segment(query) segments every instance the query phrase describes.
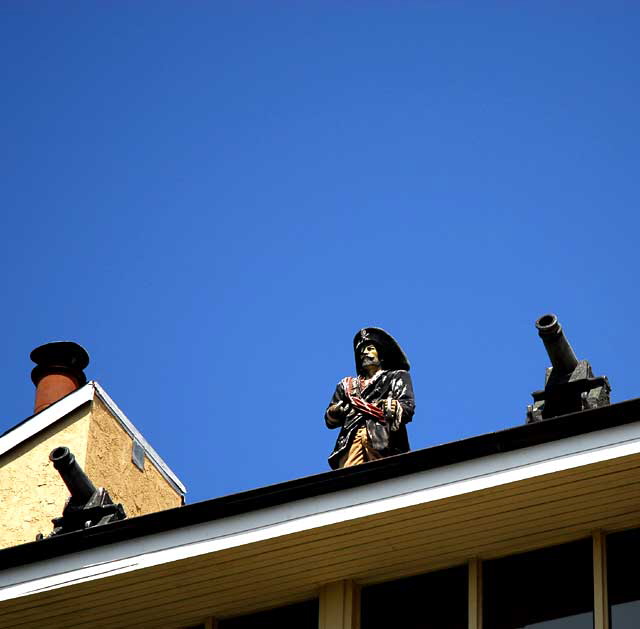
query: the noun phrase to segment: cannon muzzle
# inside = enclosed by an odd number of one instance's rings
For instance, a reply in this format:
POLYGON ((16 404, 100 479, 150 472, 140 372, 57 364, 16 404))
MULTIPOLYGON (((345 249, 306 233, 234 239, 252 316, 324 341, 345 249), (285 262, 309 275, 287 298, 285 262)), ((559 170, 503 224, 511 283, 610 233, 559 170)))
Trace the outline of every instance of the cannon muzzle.
POLYGON ((551 361, 553 367, 556 374, 569 374, 574 371, 578 364, 578 360, 573 350, 567 340, 563 332, 562 328, 555 314, 545 314, 536 321, 536 327, 551 361))
POLYGON ((67 447, 57 447, 50 453, 49 458, 60 475, 71 495, 71 501, 76 504, 87 504, 96 491, 96 488, 84 472, 76 461, 74 456, 67 447))

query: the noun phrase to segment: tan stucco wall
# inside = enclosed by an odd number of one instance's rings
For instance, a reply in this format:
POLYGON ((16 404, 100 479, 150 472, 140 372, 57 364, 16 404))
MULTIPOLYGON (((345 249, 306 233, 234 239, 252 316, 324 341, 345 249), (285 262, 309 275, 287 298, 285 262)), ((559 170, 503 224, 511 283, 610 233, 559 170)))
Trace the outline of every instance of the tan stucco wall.
POLYGON ((96 486, 102 486, 106 488, 114 502, 122 503, 128 517, 140 515, 182 505, 182 498, 161 474, 149 458, 145 456, 144 471, 139 470, 132 461, 132 439, 99 398, 94 396, 85 471, 96 486))
POLYGON ((49 454, 55 447, 66 446, 74 455, 78 463, 96 487, 105 487, 115 503, 123 503, 128 518, 182 505, 182 497, 162 475, 150 459, 145 456, 144 471, 139 470, 132 462, 132 439, 98 396, 94 395, 93 400, 0 457, 0 548, 33 541, 38 533, 49 534, 53 530, 52 518, 61 516, 69 491, 49 460, 49 454))
POLYGON ((91 413, 88 403, 65 418, 0 457, 0 549, 26 542, 34 541, 36 535, 41 532, 48 535, 52 530, 51 518, 60 517, 69 493, 61 478, 49 460, 49 454, 55 447, 62 446, 68 447, 80 465, 85 466, 91 413))

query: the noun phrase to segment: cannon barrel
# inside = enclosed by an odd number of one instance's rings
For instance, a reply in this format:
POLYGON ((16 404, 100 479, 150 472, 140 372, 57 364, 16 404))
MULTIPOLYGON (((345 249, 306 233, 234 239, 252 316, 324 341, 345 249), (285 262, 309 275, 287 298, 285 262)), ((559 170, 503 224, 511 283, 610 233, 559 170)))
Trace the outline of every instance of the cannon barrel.
POLYGON ((562 328, 555 314, 545 314, 536 321, 536 327, 551 361, 554 371, 559 374, 568 374, 572 372, 578 364, 578 360, 574 352, 563 333, 562 328))
POLYGON ((86 504, 96 492, 96 488, 84 472, 76 461, 74 456, 67 447, 58 447, 51 451, 49 458, 60 475, 71 494, 71 499, 74 504, 86 504))

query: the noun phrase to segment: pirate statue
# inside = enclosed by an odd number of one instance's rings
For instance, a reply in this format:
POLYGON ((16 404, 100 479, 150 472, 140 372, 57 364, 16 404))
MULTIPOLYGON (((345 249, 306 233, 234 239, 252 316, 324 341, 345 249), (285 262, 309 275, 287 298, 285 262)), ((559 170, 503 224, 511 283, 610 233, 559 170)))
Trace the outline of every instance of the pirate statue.
POLYGON ((333 451, 329 458, 329 463, 332 469, 351 466, 368 461, 408 451, 409 447, 406 425, 413 417, 415 405, 412 384, 409 372, 410 366, 406 356, 396 340, 383 329, 372 327, 359 330, 353 341, 357 376, 344 378, 338 384, 325 414, 325 421, 328 429, 341 428, 333 451))

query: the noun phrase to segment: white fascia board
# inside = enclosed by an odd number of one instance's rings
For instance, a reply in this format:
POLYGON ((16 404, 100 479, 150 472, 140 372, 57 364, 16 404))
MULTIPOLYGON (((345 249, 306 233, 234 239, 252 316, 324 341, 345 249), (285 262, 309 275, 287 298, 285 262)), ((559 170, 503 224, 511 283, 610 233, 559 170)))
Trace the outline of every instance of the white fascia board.
POLYGON ((0 573, 0 600, 5 600, 228 549, 304 531, 478 491, 544 475, 640 453, 640 421, 630 424, 505 453, 497 454, 345 490, 299 500, 286 504, 134 539, 6 570, 0 573))
POLYGON ((93 399, 94 391, 92 384, 88 383, 82 387, 38 413, 0 438, 0 456, 7 452, 77 409, 85 403, 93 399))
POLYGON ((186 493, 186 487, 152 447, 97 381, 90 382, 95 388, 96 393, 103 402, 129 435, 140 443, 149 459, 153 462, 165 479, 173 486, 176 491, 184 496, 186 493))

